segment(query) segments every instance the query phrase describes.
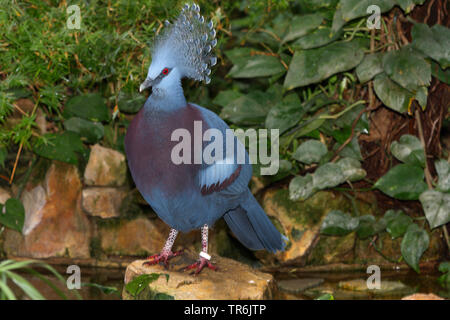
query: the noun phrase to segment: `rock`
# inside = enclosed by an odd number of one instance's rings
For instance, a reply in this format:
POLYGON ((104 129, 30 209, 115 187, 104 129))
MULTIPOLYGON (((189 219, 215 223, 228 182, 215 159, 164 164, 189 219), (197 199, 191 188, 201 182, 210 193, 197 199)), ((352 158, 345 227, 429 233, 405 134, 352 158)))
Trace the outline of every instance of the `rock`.
MULTIPOLYGON (((160 219, 149 219, 145 216, 139 216, 132 219, 116 219, 97 221, 97 236, 99 240, 99 252, 109 255, 142 256, 143 257, 160 252, 164 245, 171 229, 160 219)), ((194 231, 189 233, 179 233, 173 248, 177 250, 191 246, 196 242, 200 243, 200 236, 199 232, 194 231)))
POLYGON ((275 257, 278 262, 287 263, 294 263, 298 265, 303 265, 306 259, 319 240, 320 231, 320 227, 324 218, 330 210, 337 209, 351 211, 351 204, 343 195, 326 191, 322 191, 318 192, 305 201, 293 201, 289 199, 289 191, 284 189, 273 189, 266 192, 263 198, 263 207, 268 215, 273 218, 275 224, 289 239, 285 252, 279 252, 275 256, 260 252, 256 253, 259 258, 266 263, 274 263, 270 257, 275 257))
POLYGON ((319 235, 318 240, 316 245, 308 257, 307 262, 308 265, 325 265, 337 263, 353 263, 354 257, 354 249, 356 238, 356 234, 353 232, 349 234, 344 236, 333 236, 319 235))
POLYGON ((119 189, 115 188, 105 187, 89 187, 82 190, 82 204, 83 208, 89 215, 104 218, 112 218, 120 216, 120 208, 123 201, 127 194, 126 190, 119 189))
POLYGON ((45 258, 67 256, 73 258, 88 258, 91 229, 89 221, 81 209, 81 183, 77 168, 72 165, 56 161, 53 161, 42 183, 30 190, 24 191, 23 199, 25 208, 25 218, 24 235, 12 230, 6 229, 4 249, 8 256, 13 256, 39 258, 45 258))
POLYGON ((11 198, 11 194, 8 190, 1 188, 0 189, 0 204, 5 204, 6 201, 10 198, 11 198))
MULTIPOLYGON (((246 265, 233 260, 216 256, 212 256, 212 262, 218 266, 218 271, 213 271, 206 268, 197 276, 191 275, 189 271, 183 271, 182 269, 196 260, 198 255, 188 251, 181 256, 170 259, 170 266, 168 270, 159 265, 143 266, 144 260, 136 260, 127 267, 125 275, 125 285, 136 277, 142 275, 156 273, 169 275, 168 281, 162 276, 156 281, 150 284, 147 293, 143 292, 136 299, 145 299, 149 297, 149 292, 153 292, 164 293, 172 296, 177 300, 254 300, 271 299, 274 288, 274 283, 272 275, 260 272, 246 265)), ((134 299, 124 288, 123 295, 123 299, 134 299)))
POLYGON ((291 293, 299 293, 305 290, 318 286, 324 282, 324 279, 316 278, 302 278, 304 279, 299 279, 281 280, 277 282, 278 288, 279 288, 284 291, 291 293))
POLYGON ((127 167, 124 155, 120 152, 97 145, 92 146, 89 160, 84 173, 84 181, 86 185, 93 186, 116 186, 118 187, 123 186, 126 180, 126 175, 127 167))
POLYGON ((432 293, 424 294, 426 293, 414 293, 416 294, 409 295, 402 298, 402 300, 445 300, 445 299, 436 295, 432 293))
POLYGON ((160 252, 164 245, 170 229, 164 225, 164 223, 157 219, 151 220, 144 217, 139 217, 132 220, 121 219, 117 221, 107 221, 97 224, 100 241, 101 251, 109 255, 120 255, 143 256, 160 252))
POLYGON ((381 280, 380 289, 370 289, 367 285, 367 280, 363 279, 356 279, 354 280, 342 281, 338 283, 338 288, 345 290, 354 291, 369 291, 378 294, 383 294, 390 293, 396 291, 401 291, 409 288, 400 281, 381 280))
POLYGON ((22 230, 23 235, 27 235, 41 222, 43 214, 43 209, 47 201, 47 195, 45 190, 41 184, 36 186, 36 187, 29 191, 24 191, 21 199, 25 210, 25 217, 24 226, 22 230))

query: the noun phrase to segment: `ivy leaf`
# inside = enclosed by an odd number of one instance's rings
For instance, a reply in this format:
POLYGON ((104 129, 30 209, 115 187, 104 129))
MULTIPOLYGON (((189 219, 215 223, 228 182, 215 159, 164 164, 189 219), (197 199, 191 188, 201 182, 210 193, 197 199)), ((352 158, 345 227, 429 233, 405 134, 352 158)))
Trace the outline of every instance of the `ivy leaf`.
POLYGON ((280 135, 298 123, 303 116, 306 112, 306 111, 301 104, 301 102, 297 94, 293 93, 288 95, 280 102, 270 109, 266 119, 265 124, 266 128, 271 129, 280 129, 280 135))
POLYGON ((98 94, 88 94, 74 97, 67 101, 66 105, 64 109, 64 116, 66 119, 74 116, 93 121, 101 122, 105 121, 109 121, 111 118, 108 108, 102 97, 98 94))
MULTIPOLYGON (((133 280, 126 284, 125 288, 133 297, 137 297, 144 289, 148 287, 149 284, 159 279, 159 277, 163 274, 154 273, 150 273, 152 274, 146 274, 140 275, 134 278, 133 280)), ((168 279, 168 275, 166 274, 165 273, 166 279, 168 279)))
POLYGON ((331 28, 327 27, 319 27, 318 29, 298 39, 291 44, 294 49, 303 49, 303 50, 316 48, 321 47, 330 43, 338 39, 342 35, 342 30, 336 33, 332 34, 331 28))
POLYGON ((53 134, 53 133, 44 135, 48 142, 47 144, 42 143, 34 146, 34 152, 39 155, 46 158, 50 159, 57 160, 77 165, 78 161, 77 153, 84 153, 84 147, 79 135, 73 132, 67 131, 61 134, 53 134))
POLYGON ((403 113, 407 113, 410 103, 414 98, 413 94, 396 83, 387 77, 386 73, 381 73, 375 77, 374 82, 374 89, 377 95, 383 103, 388 107, 398 112, 403 113))
POLYGON ((402 240, 401 245, 401 252, 404 259, 417 273, 420 273, 419 266, 419 261, 424 252, 426 251, 429 245, 429 237, 428 233, 417 225, 413 223, 408 228, 402 240))
POLYGON ((326 163, 318 168, 315 172, 313 176, 313 184, 315 188, 320 189, 331 188, 337 186, 345 181, 345 177, 342 171, 340 166, 335 163, 326 163))
POLYGON ((449 162, 443 159, 438 159, 440 160, 435 161, 435 166, 438 176, 437 190, 444 192, 449 192, 450 190, 450 166, 449 162))
POLYGON ((21 201, 15 198, 9 198, 4 205, 0 204, 0 223, 9 228, 17 231, 22 232, 23 227, 25 219, 25 210, 21 201))
POLYGON ((398 142, 396 141, 392 142, 390 148, 393 155, 399 160, 405 163, 418 166, 425 167, 425 155, 424 150, 420 141, 416 136, 406 134, 401 136, 398 142))
POLYGON ((306 164, 318 163, 323 156, 328 152, 327 148, 324 144, 317 140, 307 140, 301 144, 293 154, 293 158, 297 160, 306 164))
POLYGON ((404 235, 406 231, 409 226, 413 222, 412 218, 405 214, 400 210, 389 210, 384 214, 384 219, 386 222, 386 231, 390 234, 393 239, 404 235))
POLYGON ((374 187, 386 194, 394 198, 401 200, 417 200, 420 194, 426 190, 427 190, 427 186, 424 180, 424 171, 420 167, 407 164, 399 164, 391 169, 373 185, 374 187))
POLYGON ((434 190, 427 190, 420 195, 419 199, 421 203, 425 213, 425 215, 432 229, 450 222, 450 193, 444 193, 434 190))
POLYGON ((321 233, 328 235, 340 236, 345 235, 355 230, 358 226, 359 222, 358 218, 351 217, 348 213, 344 213, 339 210, 331 210, 325 218, 321 226, 321 233))
POLYGON ((374 216, 370 215, 359 216, 359 223, 357 228, 356 231, 357 234, 360 239, 365 239, 378 233, 384 229, 385 229, 386 225, 385 220, 381 219, 377 222, 374 216))
POLYGON ((239 48, 224 52, 234 64, 228 75, 234 78, 248 78, 263 77, 277 75, 286 71, 278 57, 253 49, 247 48, 239 48))
POLYGON ((363 179, 366 175, 367 174, 365 170, 361 168, 361 163, 357 160, 353 158, 343 158, 336 162, 336 163, 341 169, 345 181, 352 181, 350 182, 357 181, 363 179))
POLYGON ((315 14, 310 14, 295 16, 291 20, 289 29, 287 33, 283 39, 283 43, 294 40, 303 36, 315 29, 321 24, 324 18, 321 14, 313 13, 315 14))
POLYGON ((360 41, 354 40, 350 42, 336 42, 319 48, 307 50, 296 51, 290 64, 289 69, 283 86, 289 90, 300 87, 319 82, 334 74, 341 72, 346 71, 355 67, 359 64, 364 56, 364 52, 360 41))
POLYGON ((225 106, 219 115, 224 119, 230 120, 232 122, 238 124, 254 125, 264 123, 264 122, 271 107, 276 103, 275 100, 281 98, 271 93, 255 90, 246 95, 243 95, 225 106))
POLYGON ((89 143, 95 143, 101 139, 104 135, 104 128, 102 124, 97 122, 94 122, 80 118, 76 117, 72 117, 64 122, 64 128, 68 131, 74 132, 78 134, 83 138, 89 143))
POLYGON ((297 176, 292 179, 289 185, 289 195, 291 200, 296 201, 296 200, 303 201, 309 198, 313 194, 317 191, 313 184, 313 179, 311 174, 307 174, 306 176, 297 176))
POLYGON ((409 14, 411 12, 415 5, 420 5, 424 3, 426 1, 424 0, 395 0, 396 3, 404 10, 406 14, 409 14))
POLYGON ((355 70, 358 78, 361 83, 364 83, 372 79, 377 75, 383 72, 382 57, 382 53, 376 53, 374 54, 367 54, 355 70))
POLYGON ((450 29, 437 23, 431 28, 425 24, 419 23, 415 23, 412 29, 411 33, 413 41, 412 45, 416 48, 436 61, 445 69, 450 65, 450 29))
POLYGON ((413 92, 417 91, 419 87, 428 86, 431 81, 431 66, 423 59, 422 55, 418 54, 411 46, 406 46, 401 49, 387 52, 383 57, 383 68, 386 74, 394 81, 406 89, 413 92))

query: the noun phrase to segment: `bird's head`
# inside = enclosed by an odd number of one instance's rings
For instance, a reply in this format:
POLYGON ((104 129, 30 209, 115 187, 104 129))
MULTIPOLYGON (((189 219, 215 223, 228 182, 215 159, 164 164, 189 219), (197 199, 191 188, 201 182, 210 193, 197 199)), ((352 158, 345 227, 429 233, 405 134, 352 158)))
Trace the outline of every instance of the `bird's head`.
POLYGON ((217 58, 212 55, 212 49, 217 45, 216 33, 213 27, 213 21, 206 22, 203 16, 200 15, 200 7, 194 3, 191 7, 187 3, 183 8, 179 16, 173 24, 167 21, 166 25, 162 33, 156 37, 152 47, 152 62, 149 68, 147 76, 145 80, 140 87, 140 92, 150 87, 159 88, 167 87, 185 77, 200 81, 204 81, 207 85, 210 81, 211 67, 216 64, 217 58))

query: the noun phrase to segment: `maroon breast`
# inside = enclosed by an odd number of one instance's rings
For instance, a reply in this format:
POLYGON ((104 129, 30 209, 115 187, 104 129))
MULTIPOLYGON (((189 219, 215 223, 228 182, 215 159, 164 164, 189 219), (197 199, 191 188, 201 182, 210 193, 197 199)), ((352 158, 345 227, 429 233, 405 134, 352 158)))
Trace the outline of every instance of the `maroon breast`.
MULTIPOLYGON (((171 158, 172 150, 180 141, 171 141, 171 137, 174 130, 182 128, 187 130, 191 136, 191 149, 193 152, 194 128, 194 121, 202 121, 202 127, 203 131, 207 129, 207 125, 198 109, 188 104, 187 106, 175 112, 167 113, 164 112, 147 114, 144 108, 137 114, 130 124, 125 139, 125 146, 129 167, 134 180, 137 187, 141 193, 150 195, 153 188, 158 188, 168 195, 173 195, 183 191, 186 188, 193 188, 198 187, 195 179, 200 165, 188 164, 184 164, 176 165, 171 158)), ((193 154, 191 158, 193 161, 193 154)))

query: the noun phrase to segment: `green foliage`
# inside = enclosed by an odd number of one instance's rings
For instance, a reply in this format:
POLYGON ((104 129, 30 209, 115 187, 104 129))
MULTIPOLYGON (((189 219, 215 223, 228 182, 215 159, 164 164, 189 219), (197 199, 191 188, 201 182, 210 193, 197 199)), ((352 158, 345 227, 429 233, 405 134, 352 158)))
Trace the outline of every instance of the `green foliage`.
POLYGON ((414 223, 409 225, 404 236, 402 240, 401 247, 402 256, 405 260, 415 271, 419 273, 419 266, 418 266, 420 258, 425 251, 429 245, 429 237, 427 232, 415 224, 414 223))
POLYGON ((44 136, 45 142, 35 146, 34 151, 37 154, 45 158, 57 160, 73 164, 78 164, 78 160, 79 154, 85 153, 85 148, 79 136, 75 133, 70 131, 66 131, 61 134, 47 134, 44 136))
POLYGON ((24 224, 25 218, 25 211, 23 206, 19 199, 11 198, 6 201, 5 205, 0 204, 0 223, 9 228, 17 231, 21 233, 24 224))
MULTIPOLYGON (((34 300, 45 300, 45 298, 31 283, 17 272, 27 273, 36 278, 39 279, 49 286, 57 295, 63 299, 67 299, 67 296, 53 283, 39 272, 30 267, 33 266, 44 269, 57 278, 57 281, 63 286, 67 285, 65 279, 51 266, 45 263, 33 260, 18 261, 10 260, 5 260, 0 263, 0 300, 16 300, 17 298, 15 294, 9 285, 8 280, 12 281, 26 296, 28 298, 34 300)), ((82 297, 76 292, 73 294, 79 299, 82 297)))
POLYGON ((325 218, 322 224, 321 229, 321 233, 328 235, 332 235, 339 236, 345 235, 353 231, 358 227, 359 223, 359 218, 351 217, 348 213, 344 213, 339 210, 331 210, 325 218))
MULTIPOLYGON (((160 276, 163 275, 166 277, 166 281, 169 281, 169 274, 163 274, 153 273, 151 274, 145 274, 137 276, 133 280, 126 284, 125 288, 134 298, 138 298, 141 293, 142 293, 144 289, 147 289, 150 284, 159 279, 160 276)), ((171 300, 174 298, 164 293, 156 293, 153 298, 156 300, 171 300)))

